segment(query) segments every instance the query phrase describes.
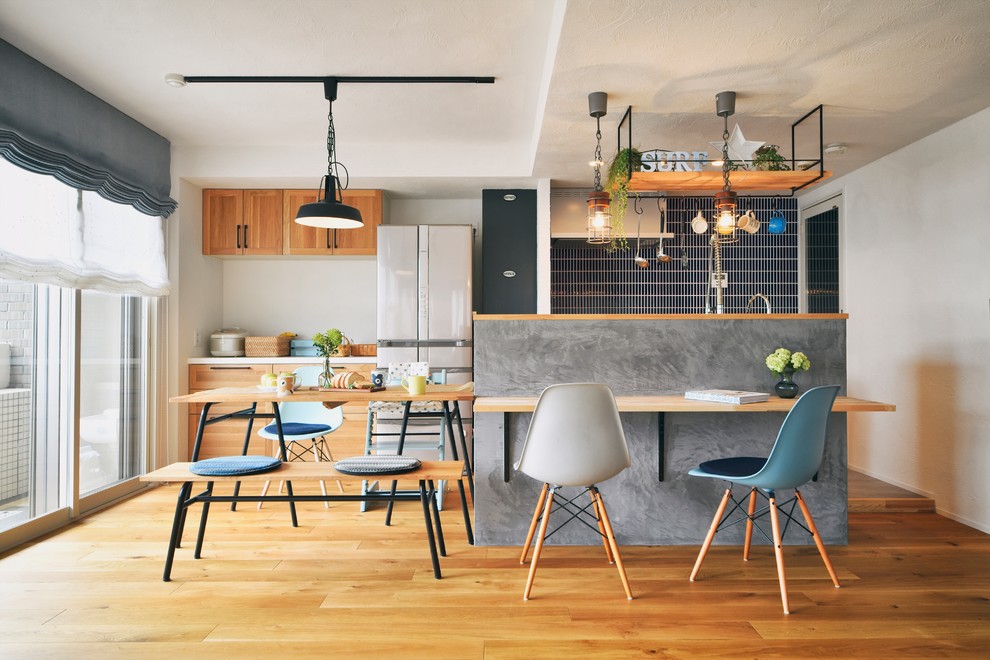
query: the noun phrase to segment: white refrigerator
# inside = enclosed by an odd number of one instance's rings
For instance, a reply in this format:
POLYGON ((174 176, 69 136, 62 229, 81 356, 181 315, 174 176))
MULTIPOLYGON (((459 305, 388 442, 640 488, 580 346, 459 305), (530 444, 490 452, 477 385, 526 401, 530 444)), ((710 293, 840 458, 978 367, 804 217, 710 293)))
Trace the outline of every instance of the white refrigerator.
MULTIPOLYGON (((431 372, 446 370, 447 383, 456 384, 473 381, 472 306, 472 269, 473 227, 469 225, 435 225, 401 226, 389 225, 378 227, 377 276, 377 366, 385 370, 391 362, 428 361, 431 372)), ((470 404, 461 403, 460 412, 466 424, 470 425, 472 413, 470 404)), ((466 437, 470 440, 470 427, 465 427, 466 437)))

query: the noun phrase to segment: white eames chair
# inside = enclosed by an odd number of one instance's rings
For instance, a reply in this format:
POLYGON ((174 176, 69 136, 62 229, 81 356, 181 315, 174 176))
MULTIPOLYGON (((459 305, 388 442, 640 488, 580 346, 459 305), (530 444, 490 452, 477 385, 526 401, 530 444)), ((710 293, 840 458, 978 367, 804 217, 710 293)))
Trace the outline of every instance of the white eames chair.
MULTIPOLYGON (((305 460, 307 452, 311 452, 315 462, 330 462, 334 460, 325 437, 335 431, 343 424, 342 407, 328 409, 318 402, 293 402, 290 395, 284 402, 279 401, 279 409, 288 461, 305 460)), ((317 384, 319 375, 323 370, 323 366, 308 366, 297 368, 294 373, 297 386, 309 386, 317 384)), ((274 443, 274 456, 281 457, 276 424, 273 422, 260 430, 258 435, 274 443)), ((270 481, 266 481, 261 492, 262 497, 268 492, 270 481)), ((327 495, 325 481, 319 481, 323 495, 327 495)), ((340 493, 344 492, 340 480, 336 483, 340 493)), ((278 493, 281 493, 284 482, 280 482, 278 493)), ((259 501, 258 508, 262 508, 263 502, 259 501)), ((324 505, 329 508, 328 500, 324 505)))
POLYGON ((633 597, 602 496, 596 485, 618 474, 631 465, 629 455, 613 394, 607 385, 596 383, 572 383, 548 386, 541 394, 535 409, 516 469, 544 484, 542 488, 520 558, 520 563, 524 563, 538 525, 539 529, 524 593, 524 601, 529 598, 554 505, 570 514, 565 523, 577 519, 591 526, 583 517, 592 519, 602 537, 608 562, 616 564, 628 599, 633 597), (578 486, 584 489, 579 496, 569 499, 562 497, 555 499, 560 487, 578 486), (582 507, 575 501, 586 492, 590 495, 591 503, 582 507))

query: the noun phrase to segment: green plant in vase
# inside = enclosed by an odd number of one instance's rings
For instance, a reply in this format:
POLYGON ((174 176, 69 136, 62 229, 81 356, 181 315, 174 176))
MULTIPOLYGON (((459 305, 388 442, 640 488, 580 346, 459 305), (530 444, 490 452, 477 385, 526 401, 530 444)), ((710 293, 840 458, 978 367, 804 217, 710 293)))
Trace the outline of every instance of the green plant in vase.
POLYGON ((611 220, 613 232, 612 242, 609 249, 614 250, 618 249, 625 250, 629 248, 623 220, 627 209, 629 193, 630 172, 640 171, 642 166, 642 154, 639 150, 629 147, 619 151, 610 163, 607 174, 605 186, 610 195, 611 220))
POLYGON ((794 352, 781 347, 766 357, 765 364, 780 380, 774 387, 776 394, 782 398, 793 398, 800 388, 793 382, 793 375, 796 370, 806 371, 810 369, 811 363, 805 353, 798 351, 794 352))
POLYGON ((333 372, 330 366, 330 357, 335 355, 343 340, 343 334, 339 329, 331 328, 324 332, 313 335, 312 342, 319 355, 324 358, 324 367, 322 372, 319 377, 319 386, 322 388, 329 388, 331 380, 333 376, 333 372))

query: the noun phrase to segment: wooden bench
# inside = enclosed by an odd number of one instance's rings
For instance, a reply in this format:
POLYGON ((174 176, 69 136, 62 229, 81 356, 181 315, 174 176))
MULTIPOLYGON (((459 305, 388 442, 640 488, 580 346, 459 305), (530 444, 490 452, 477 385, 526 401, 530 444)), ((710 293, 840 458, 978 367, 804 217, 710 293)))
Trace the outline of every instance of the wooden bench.
MULTIPOLYGON (((463 461, 424 461, 416 470, 394 476, 399 479, 419 481, 418 491, 396 493, 376 492, 361 494, 334 493, 310 495, 298 495, 293 493, 291 482, 314 482, 332 480, 359 485, 368 475, 350 475, 339 472, 329 463, 301 462, 283 463, 275 470, 258 474, 231 476, 202 476, 191 473, 188 462, 175 463, 141 476, 140 481, 176 483, 182 484, 179 491, 163 576, 163 581, 169 581, 175 550, 180 546, 187 510, 192 504, 203 503, 203 509, 193 558, 200 559, 210 504, 214 502, 236 503, 242 502, 376 501, 419 500, 422 504, 428 542, 435 578, 441 577, 438 555, 446 556, 440 518, 436 503, 436 483, 440 481, 460 482, 465 468, 463 461), (287 495, 240 495, 236 489, 233 495, 213 495, 214 484, 220 482, 263 482, 268 480, 285 480, 287 495), (192 495, 193 483, 205 483, 205 490, 197 495, 192 495)), ((470 515, 465 502, 461 501, 465 522, 470 530, 470 515)), ((293 517, 293 527, 298 525, 293 517)))

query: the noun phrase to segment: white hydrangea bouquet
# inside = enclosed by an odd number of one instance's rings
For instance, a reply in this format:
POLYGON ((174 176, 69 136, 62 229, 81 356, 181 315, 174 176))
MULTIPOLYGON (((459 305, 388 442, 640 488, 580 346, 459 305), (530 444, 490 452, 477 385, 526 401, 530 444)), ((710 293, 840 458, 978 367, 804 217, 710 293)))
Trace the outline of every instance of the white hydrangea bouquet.
POLYGON ((811 363, 805 353, 799 351, 793 352, 785 348, 780 347, 766 357, 765 362, 767 367, 779 377, 780 374, 788 370, 793 371, 801 370, 806 371, 810 369, 811 363))

